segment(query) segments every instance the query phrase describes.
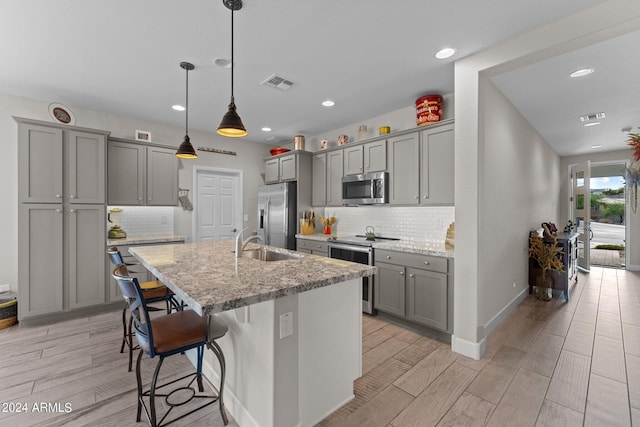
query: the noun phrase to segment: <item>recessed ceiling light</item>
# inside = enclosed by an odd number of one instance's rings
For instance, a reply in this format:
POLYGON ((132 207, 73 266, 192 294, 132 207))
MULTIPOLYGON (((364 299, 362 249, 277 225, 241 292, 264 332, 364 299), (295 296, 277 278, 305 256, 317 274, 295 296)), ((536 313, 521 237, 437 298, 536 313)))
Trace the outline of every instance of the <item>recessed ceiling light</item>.
POLYGON ((602 148, 602 145, 594 145, 590 148, 594 149, 598 149, 602 148))
POLYGON ((591 74, 595 71, 593 68, 582 68, 584 69, 579 69, 571 73, 570 76, 572 78, 576 78, 585 76, 591 74))
POLYGON ((213 61, 215 65, 221 68, 230 68, 231 64, 231 62, 229 59, 225 58, 217 58, 213 61))
POLYGON ((452 56, 456 53, 456 49, 450 48, 443 48, 436 53, 435 56, 438 59, 446 59, 452 56))
POLYGON ((335 105, 335 102, 331 100, 326 100, 322 102, 322 105, 326 107, 331 107, 335 105))
POLYGON ((172 108, 173 109, 177 111, 185 111, 185 107, 181 105, 175 104, 177 105, 173 105, 172 108))
POLYGON ((600 125, 602 123, 598 122, 589 122, 591 123, 586 123, 585 122, 584 127, 588 127, 600 125))
POLYGON ((273 130, 272 129, 268 127, 262 127, 261 130, 265 132, 269 132, 273 130))

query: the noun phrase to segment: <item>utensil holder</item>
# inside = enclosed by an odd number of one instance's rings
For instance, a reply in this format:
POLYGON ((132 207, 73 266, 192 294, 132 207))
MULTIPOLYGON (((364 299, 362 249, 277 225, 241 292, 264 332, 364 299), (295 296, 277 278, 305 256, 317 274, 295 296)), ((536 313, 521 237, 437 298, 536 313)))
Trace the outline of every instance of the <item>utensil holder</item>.
POLYGON ((315 221, 314 221, 307 219, 300 219, 300 230, 301 234, 306 235, 316 234, 315 233, 315 221))
POLYGON ((332 226, 330 225, 324 225, 323 228, 323 233, 326 234, 331 234, 332 230, 332 226))

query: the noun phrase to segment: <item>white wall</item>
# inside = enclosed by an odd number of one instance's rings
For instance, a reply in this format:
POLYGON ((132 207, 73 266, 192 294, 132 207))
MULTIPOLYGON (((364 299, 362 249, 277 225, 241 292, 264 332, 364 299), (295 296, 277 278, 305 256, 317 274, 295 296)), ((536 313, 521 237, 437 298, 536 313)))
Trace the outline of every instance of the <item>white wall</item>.
MULTIPOLYGON (((4 183, 0 188, 0 199, 2 203, 0 211, 0 222, 3 227, 4 243, 0 249, 0 284, 10 284, 13 291, 17 291, 18 284, 17 279, 18 260, 17 255, 17 125, 11 116, 16 116, 51 122, 53 121, 48 112, 48 102, 21 97, 0 94, 0 138, 3 154, 0 159, 0 181, 4 183)), ((234 139, 221 137, 214 133, 190 130, 191 141, 195 147, 201 146, 236 151, 238 156, 232 156, 200 152, 198 160, 180 160, 179 179, 179 187, 192 189, 192 170, 194 165, 244 170, 244 211, 250 219, 244 226, 255 228, 257 204, 257 187, 264 184, 263 173, 264 167, 263 158, 268 156, 269 146, 242 139, 234 139)), ((69 105, 75 116, 77 126, 111 131, 111 136, 122 138, 134 139, 134 130, 143 130, 150 131, 154 143, 177 147, 183 139, 185 129, 168 126, 159 123, 79 108, 69 105)), ((184 211, 179 207, 174 210, 174 233, 191 237, 191 225, 192 211, 184 211)), ((192 198, 192 190, 188 195, 192 198)))

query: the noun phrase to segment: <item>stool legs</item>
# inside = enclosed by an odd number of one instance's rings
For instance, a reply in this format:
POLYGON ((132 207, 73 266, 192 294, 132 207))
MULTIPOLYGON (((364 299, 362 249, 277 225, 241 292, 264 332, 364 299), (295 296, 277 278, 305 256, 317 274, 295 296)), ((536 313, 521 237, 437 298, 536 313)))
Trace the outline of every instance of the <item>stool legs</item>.
MULTIPOLYGON (((123 353, 125 344, 127 342, 127 336, 126 317, 126 313, 128 308, 128 304, 125 304, 124 308, 123 306, 122 317, 123 333, 123 337, 121 346, 120 353, 123 353)), ((131 369, 128 370, 131 371, 131 369)))
POLYGON ((219 406, 224 425, 228 425, 228 418, 224 407, 223 396, 223 391, 225 382, 226 364, 224 356, 222 350, 216 342, 213 340, 207 343, 207 347, 215 354, 219 362, 221 368, 220 373, 221 380, 218 392, 218 396, 219 406))
POLYGON ((140 350, 137 360, 136 367, 136 376, 137 382, 138 398, 137 411, 136 422, 139 422, 141 418, 142 403, 143 393, 142 386, 142 382, 140 368, 141 359, 144 352, 140 350))

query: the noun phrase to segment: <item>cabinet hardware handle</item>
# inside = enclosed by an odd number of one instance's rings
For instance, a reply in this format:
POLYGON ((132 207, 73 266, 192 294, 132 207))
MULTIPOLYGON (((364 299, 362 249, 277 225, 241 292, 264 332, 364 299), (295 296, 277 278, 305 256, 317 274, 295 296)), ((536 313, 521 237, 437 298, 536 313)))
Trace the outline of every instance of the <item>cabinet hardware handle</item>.
POLYGON ((63 211, 60 209, 56 209, 56 213, 60 213, 63 211))
POLYGON ((73 199, 76 197, 74 195, 70 195, 70 198, 73 199))
POLYGON ((414 199, 419 199, 419 196, 415 196, 414 199))
POLYGON ((71 208, 70 213, 75 213, 75 211, 76 210, 72 209, 71 208))
POLYGON ((427 261, 424 262, 425 265, 429 265, 430 263, 427 261))
POLYGON ((400 275, 404 275, 404 272, 402 271, 400 271, 400 275))
POLYGON ((56 198, 61 198, 61 194, 56 194, 56 198))
POLYGON ((388 255, 385 257, 388 259, 392 258, 388 255))
POLYGON ((414 278, 416 276, 414 274, 410 274, 409 276, 410 278, 414 278))

